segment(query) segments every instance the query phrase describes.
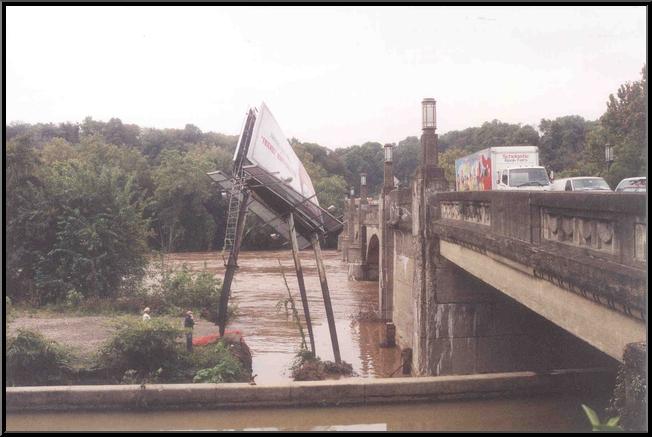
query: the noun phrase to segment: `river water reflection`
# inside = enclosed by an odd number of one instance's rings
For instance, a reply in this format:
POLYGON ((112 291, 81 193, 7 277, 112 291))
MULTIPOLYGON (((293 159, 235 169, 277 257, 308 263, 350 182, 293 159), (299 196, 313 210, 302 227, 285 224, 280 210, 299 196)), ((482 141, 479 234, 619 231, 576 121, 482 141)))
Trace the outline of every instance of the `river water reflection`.
MULTIPOLYGON (((241 330, 253 354, 253 372, 257 383, 276 383, 290 380, 290 367, 299 348, 301 337, 291 316, 287 317, 284 307, 277 308, 278 303, 288 296, 281 273, 280 260, 307 335, 292 255, 290 251, 243 252, 239 255, 239 267, 232 287, 231 302, 237 304, 239 316, 226 328, 241 330)), ((342 360, 352 364, 354 370, 360 377, 387 377, 400 366, 400 350, 396 348, 379 348, 379 344, 383 339, 383 326, 381 322, 357 321, 354 317, 360 313, 376 309, 378 301, 378 282, 348 281, 347 265, 341 261, 341 255, 332 249, 322 252, 327 273, 327 277, 333 308, 342 360)), ((313 251, 307 250, 300 253, 318 356, 324 360, 334 360, 322 294, 313 251)), ((194 270, 206 269, 222 278, 224 273, 224 262, 219 252, 206 253, 186 253, 172 254, 166 257, 166 262, 178 266, 184 263, 194 270)), ((217 332, 217 326, 204 321, 195 327, 195 336, 217 332)), ((398 371, 395 376, 402 376, 398 371)))
POLYGON ((36 431, 159 431, 180 430, 213 431, 236 430, 260 431, 264 430, 311 431, 342 430, 371 431, 543 431, 553 432, 574 431, 591 431, 581 411, 581 400, 570 396, 538 397, 506 400, 502 399, 428 403, 418 403, 363 406, 299 408, 200 410, 186 411, 108 412, 45 413, 7 414, 7 430, 36 431))

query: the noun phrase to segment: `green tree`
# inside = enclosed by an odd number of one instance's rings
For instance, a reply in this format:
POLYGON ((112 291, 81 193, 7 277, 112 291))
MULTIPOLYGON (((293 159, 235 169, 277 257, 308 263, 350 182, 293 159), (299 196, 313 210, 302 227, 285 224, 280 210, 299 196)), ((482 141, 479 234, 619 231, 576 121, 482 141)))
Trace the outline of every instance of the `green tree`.
POLYGON ((439 159, 440 167, 442 167, 444 171, 445 177, 450 186, 454 186, 455 182, 455 160, 462 157, 467 155, 467 152, 462 149, 458 147, 453 147, 440 154, 439 159))
POLYGON ((36 152, 29 144, 29 137, 21 136, 7 142, 5 154, 6 161, 5 174, 5 188, 6 192, 5 207, 6 230, 5 234, 6 242, 6 294, 16 301, 27 300, 38 302, 38 295, 35 284, 36 266, 40 259, 43 258, 55 240, 56 218, 50 213, 51 207, 46 190, 47 185, 39 171, 41 163, 36 152))
POLYGON ((161 249, 167 252, 179 250, 205 250, 210 249, 215 231, 215 223, 207 208, 208 201, 215 194, 211 187, 210 179, 205 175, 209 171, 214 170, 209 162, 196 155, 191 154, 183 155, 177 151, 167 150, 162 153, 160 166, 154 170, 153 178, 156 186, 153 197, 154 203, 153 207, 154 211, 153 217, 154 227, 161 249))
POLYGON ((58 137, 45 144, 40 152, 40 157, 44 165, 50 165, 55 162, 68 160, 75 158, 78 152, 74 146, 63 138, 58 137))
POLYGON ((311 143, 303 143, 293 137, 291 144, 295 152, 304 166, 313 183, 320 206, 325 209, 334 206, 334 210, 330 211, 333 215, 338 216, 342 214, 343 210, 344 197, 347 191, 347 184, 344 178, 345 168, 340 156, 328 149, 317 144, 311 143))
POLYGON ((604 146, 607 141, 605 128, 598 122, 590 125, 586 133, 583 150, 579 154, 576 161, 568 162, 565 163, 565 169, 555 174, 555 178, 582 176, 606 176, 606 166, 604 154, 604 146))
POLYGON ((647 95, 647 69, 645 64, 641 72, 641 81, 628 82, 620 86, 615 96, 610 94, 605 114, 600 118, 600 122, 604 128, 606 140, 614 147, 614 162, 607 176, 608 182, 614 187, 622 178, 645 175, 647 171, 647 113, 646 109, 647 95))
POLYGON ((469 154, 490 147, 526 145, 538 145, 539 141, 539 136, 537 132, 533 127, 526 125, 504 123, 498 120, 483 123, 480 127, 473 127, 458 131, 451 131, 440 136, 439 141, 439 150, 444 151, 450 148, 456 147, 465 150, 469 154))
POLYGON ((344 163, 345 169, 345 178, 348 186, 355 188, 356 193, 360 193, 360 173, 367 173, 367 180, 368 192, 370 196, 378 194, 382 186, 384 173, 383 172, 384 153, 382 144, 375 142, 368 142, 359 146, 355 145, 342 149, 337 149, 336 153, 340 156, 344 163))
POLYGON ((144 192, 147 197, 152 195, 154 188, 154 184, 150 167, 146 160, 138 150, 133 148, 111 144, 107 144, 101 135, 83 137, 76 150, 81 160, 87 162, 97 169, 108 166, 120 168, 126 174, 134 178, 135 189, 144 192))
POLYGON ((103 166, 98 167, 87 161, 71 160, 54 164, 49 170, 47 179, 49 206, 49 214, 56 219, 56 238, 53 244, 37 263, 36 282, 46 301, 62 299, 71 290, 84 296, 113 297, 142 278, 146 264, 147 247, 145 239, 149 223, 143 218, 144 204, 140 194, 135 188, 134 179, 118 167, 103 166))
POLYGON ((119 118, 111 118, 103 127, 102 132, 101 132, 106 142, 110 144, 134 147, 138 147, 140 144, 139 134, 140 136, 140 129, 137 125, 129 124, 123 124, 119 118))
POLYGON ((71 123, 61 123, 57 125, 50 123, 38 123, 34 125, 18 122, 14 122, 5 127, 5 140, 8 141, 16 138, 21 137, 32 147, 39 149, 45 144, 56 138, 60 138, 72 144, 79 142, 79 134, 80 128, 79 124, 71 123))
POLYGON ((585 146, 586 136, 589 130, 594 126, 595 122, 586 121, 580 116, 574 115, 555 118, 554 120, 541 119, 540 128, 542 134, 539 146, 540 158, 541 164, 557 173, 568 170, 576 163, 582 159, 585 146))
POLYGON ((328 211, 332 214, 337 217, 343 214, 344 198, 346 191, 346 181, 342 176, 336 175, 321 178, 316 181, 314 187, 317 193, 318 201, 322 208, 327 209, 333 205, 334 209, 328 211))
POLYGON ((412 179, 420 163, 421 147, 419 138, 415 136, 409 136, 398 143, 393 152, 393 171, 396 178, 400 181, 403 186, 408 186, 410 179, 412 179))

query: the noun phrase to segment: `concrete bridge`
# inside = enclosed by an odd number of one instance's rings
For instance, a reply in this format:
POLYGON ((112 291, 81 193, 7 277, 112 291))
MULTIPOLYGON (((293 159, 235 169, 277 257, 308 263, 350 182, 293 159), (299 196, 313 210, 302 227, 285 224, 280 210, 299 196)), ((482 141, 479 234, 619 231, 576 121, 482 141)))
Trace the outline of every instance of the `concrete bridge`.
POLYGON ((342 251, 344 261, 348 261, 349 269, 349 277, 358 280, 365 280, 378 281, 380 269, 380 237, 378 200, 369 198, 358 198, 350 197, 347 201, 347 210, 345 216, 345 227, 338 239, 338 249, 342 251))
POLYGON ((413 373, 420 376, 609 366, 613 367, 622 361, 626 347, 646 341, 647 261, 647 223, 646 194, 510 191, 476 192, 450 192, 437 161, 436 136, 433 129, 423 128, 421 165, 410 187, 397 189, 393 185, 391 145, 386 145, 385 181, 378 199, 368 198, 366 184, 361 184, 360 197, 347 199, 346 223, 339 242, 343 260, 349 263, 349 278, 357 280, 378 280, 381 317, 395 326, 399 347, 410 351, 413 362, 413 373))

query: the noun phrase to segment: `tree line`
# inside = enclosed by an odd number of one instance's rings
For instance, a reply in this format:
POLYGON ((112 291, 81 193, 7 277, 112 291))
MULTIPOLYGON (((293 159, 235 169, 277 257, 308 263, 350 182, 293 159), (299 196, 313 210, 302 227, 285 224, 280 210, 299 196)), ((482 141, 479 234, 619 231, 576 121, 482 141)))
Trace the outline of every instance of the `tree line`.
MULTIPOLYGON (((205 172, 219 170, 230 173, 237 136, 202 131, 190 123, 183 129, 144 128, 113 118, 106 123, 88 117, 80 123, 13 123, 5 126, 6 257, 7 295, 13 298, 28 299, 36 303, 56 301, 71 290, 87 295, 111 297, 132 286, 142 277, 147 266, 147 254, 153 251, 169 252, 218 250, 222 247, 228 201, 211 183, 205 172)), ((624 84, 608 98, 605 113, 597 120, 586 120, 576 114, 541 121, 538 128, 494 120, 475 127, 445 133, 439 137, 440 163, 449 181, 454 181, 454 159, 482 149, 495 146, 534 145, 539 147, 541 163, 558 176, 591 175, 604 176, 612 187, 622 178, 647 174, 646 106, 647 90, 647 71, 644 65, 640 80, 624 84), (608 171, 604 160, 604 144, 614 145, 615 162, 608 171)), ((312 179, 320 204, 325 208, 332 205, 336 216, 342 216, 345 196, 351 187, 359 194, 359 173, 366 172, 370 195, 379 194, 383 177, 383 143, 371 142, 332 149, 293 138, 289 141, 312 179)), ((406 186, 417 169, 420 158, 420 145, 418 136, 408 136, 396 144, 393 163, 395 176, 406 186)), ((284 243, 271 237, 272 230, 251 215, 247 224, 244 249, 280 248, 284 243)))

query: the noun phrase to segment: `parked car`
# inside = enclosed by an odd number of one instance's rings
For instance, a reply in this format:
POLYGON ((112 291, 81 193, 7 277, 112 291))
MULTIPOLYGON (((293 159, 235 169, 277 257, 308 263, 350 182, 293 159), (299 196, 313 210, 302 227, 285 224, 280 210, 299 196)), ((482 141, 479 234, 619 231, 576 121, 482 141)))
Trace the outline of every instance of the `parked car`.
POLYGON ((646 192, 646 177, 633 177, 627 178, 622 180, 617 186, 615 190, 617 192, 646 192))
POLYGON ((551 191, 594 191, 611 192, 611 189, 606 181, 601 177, 572 177, 568 178, 563 178, 554 180, 551 186, 551 191))

